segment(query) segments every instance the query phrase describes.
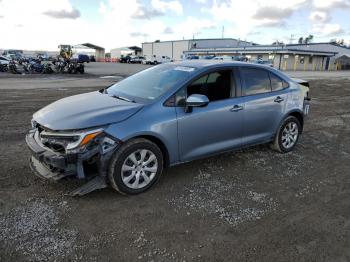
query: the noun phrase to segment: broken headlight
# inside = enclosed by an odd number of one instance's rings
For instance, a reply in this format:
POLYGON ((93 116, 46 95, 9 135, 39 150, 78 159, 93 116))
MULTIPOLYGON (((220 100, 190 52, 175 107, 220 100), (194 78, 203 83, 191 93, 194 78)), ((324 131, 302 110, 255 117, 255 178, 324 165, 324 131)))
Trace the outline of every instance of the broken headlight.
POLYGON ((96 130, 91 130, 72 132, 56 132, 42 131, 39 136, 40 136, 40 140, 42 144, 51 149, 55 151, 63 153, 63 152, 70 153, 77 153, 85 151, 87 147, 97 141, 97 139, 101 137, 103 133, 102 129, 94 129, 96 130))

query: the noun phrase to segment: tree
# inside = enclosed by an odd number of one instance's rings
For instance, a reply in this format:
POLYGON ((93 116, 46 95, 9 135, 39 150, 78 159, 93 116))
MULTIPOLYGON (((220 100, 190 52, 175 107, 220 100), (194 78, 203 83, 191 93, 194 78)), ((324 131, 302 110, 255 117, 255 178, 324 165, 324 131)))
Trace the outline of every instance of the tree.
POLYGON ((310 34, 309 36, 304 37, 300 37, 298 41, 299 44, 307 44, 312 42, 314 37, 314 36, 310 34))
POLYGON ((313 41, 314 36, 310 34, 311 35, 307 36, 304 40, 304 43, 307 44, 313 41))
POLYGON ((280 45, 284 45, 284 42, 282 41, 278 41, 278 40, 274 42, 271 44, 276 46, 280 45))
POLYGON ((346 46, 345 40, 343 39, 339 39, 333 38, 335 39, 332 39, 331 38, 330 43, 335 44, 341 46, 346 46))
POLYGON ((345 42, 344 39, 341 39, 337 41, 337 44, 343 46, 345 46, 345 42))

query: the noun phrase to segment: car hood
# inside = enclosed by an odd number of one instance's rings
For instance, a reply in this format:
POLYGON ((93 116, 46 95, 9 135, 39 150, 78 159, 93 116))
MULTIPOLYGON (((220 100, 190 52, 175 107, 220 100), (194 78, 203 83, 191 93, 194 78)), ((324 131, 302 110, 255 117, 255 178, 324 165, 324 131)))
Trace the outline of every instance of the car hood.
POLYGON ((144 106, 140 104, 124 101, 96 91, 68 97, 57 101, 41 109, 33 115, 33 120, 43 126, 53 130, 67 130, 89 128, 123 121, 139 111, 144 106))

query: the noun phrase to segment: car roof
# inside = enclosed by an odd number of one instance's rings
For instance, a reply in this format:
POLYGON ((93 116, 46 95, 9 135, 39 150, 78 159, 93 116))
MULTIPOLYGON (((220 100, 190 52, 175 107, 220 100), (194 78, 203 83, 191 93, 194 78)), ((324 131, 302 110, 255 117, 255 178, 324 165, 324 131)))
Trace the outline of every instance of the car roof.
POLYGON ((291 81, 290 77, 275 68, 271 67, 267 64, 261 64, 236 61, 214 60, 184 60, 186 61, 175 62, 169 63, 178 66, 188 67, 192 67, 200 70, 217 69, 223 68, 224 69, 231 66, 259 68, 267 70, 276 74, 280 77, 286 81, 291 81))
POLYGON ((0 57, 5 59, 6 60, 10 60, 8 57, 4 56, 0 56, 0 57))
POLYGON ((245 66, 250 67, 250 66, 254 67, 269 68, 265 65, 262 65, 249 63, 245 62, 237 61, 214 60, 210 59, 211 60, 189 60, 177 62, 175 62, 171 63, 179 66, 192 67, 199 69, 202 69, 207 68, 205 69, 212 68, 224 67, 231 66, 245 66))

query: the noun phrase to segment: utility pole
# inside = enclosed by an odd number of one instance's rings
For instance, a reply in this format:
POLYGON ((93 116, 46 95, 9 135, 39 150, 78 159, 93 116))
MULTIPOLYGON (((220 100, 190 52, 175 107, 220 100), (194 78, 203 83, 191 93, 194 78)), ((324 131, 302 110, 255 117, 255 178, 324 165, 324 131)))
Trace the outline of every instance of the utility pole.
POLYGON ((297 39, 293 37, 295 37, 295 35, 293 34, 291 34, 289 43, 292 44, 293 44, 293 41, 297 39))
POLYGON ((224 37, 224 26, 222 26, 222 40, 224 37))

